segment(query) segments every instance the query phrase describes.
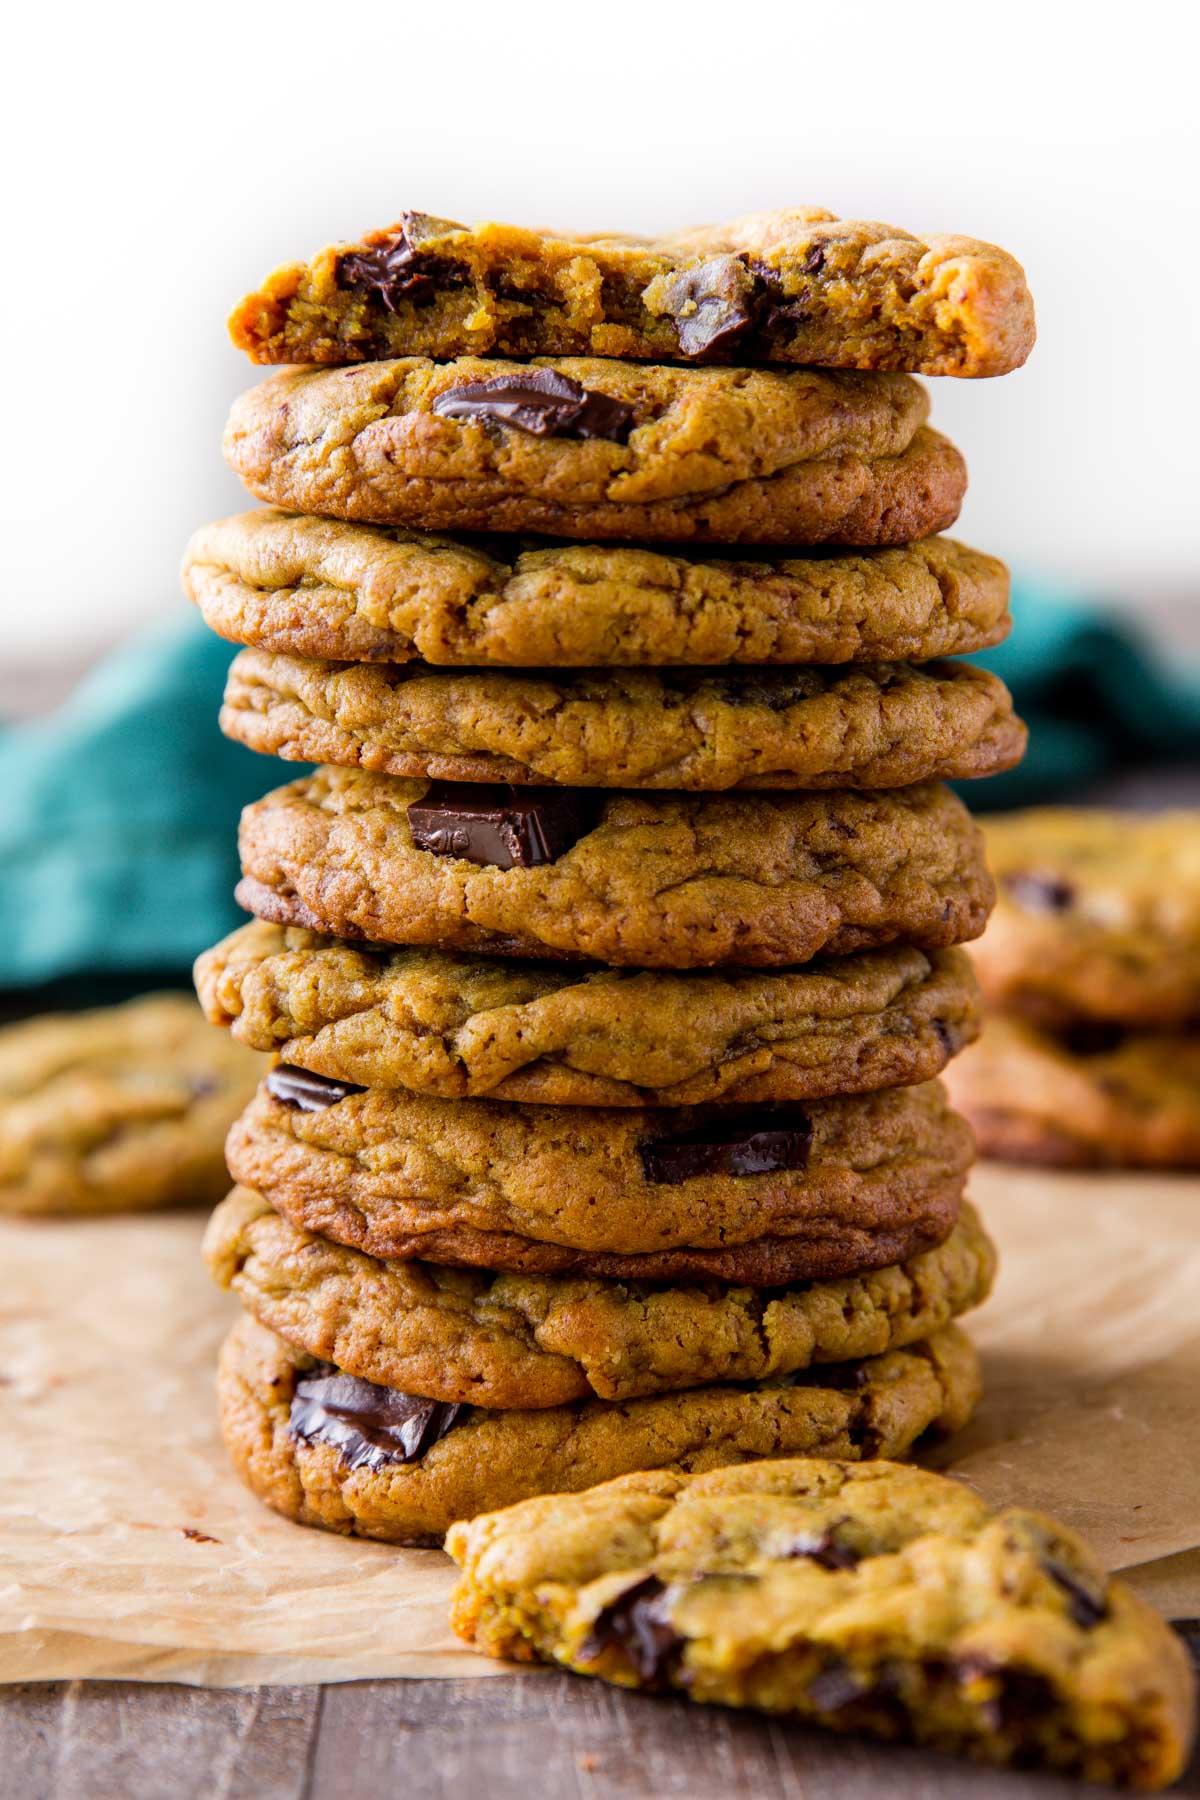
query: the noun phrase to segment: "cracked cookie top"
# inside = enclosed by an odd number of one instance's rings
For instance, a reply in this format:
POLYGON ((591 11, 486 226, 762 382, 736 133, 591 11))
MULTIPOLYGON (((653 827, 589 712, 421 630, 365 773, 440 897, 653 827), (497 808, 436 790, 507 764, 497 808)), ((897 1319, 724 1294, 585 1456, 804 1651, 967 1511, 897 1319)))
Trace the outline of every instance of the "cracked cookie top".
POLYGON ((877 1268, 944 1241, 955 1221, 974 1147, 968 1126, 950 1109, 940 1083, 780 1105, 637 1109, 524 1106, 489 1100, 441 1100, 399 1089, 352 1087, 283 1066, 272 1071, 229 1134, 226 1159, 234 1180, 259 1192, 295 1224, 374 1255, 504 1269, 672 1279, 681 1274, 768 1285, 877 1268))
POLYGON ((892 788, 929 780, 967 780, 1002 772, 1021 759, 1027 733, 1001 680, 964 662, 855 664, 851 666, 713 670, 465 671, 432 669, 422 664, 374 665, 321 662, 259 650, 242 650, 230 668, 219 721, 224 734, 259 752, 292 760, 359 767, 394 776, 426 776, 454 781, 693 791, 735 788, 892 788))
POLYGON ((768 552, 735 560, 715 554, 676 554, 630 545, 570 544, 424 533, 263 509, 216 522, 195 532, 184 559, 183 584, 213 630, 235 642, 282 653, 337 661, 558 667, 753 664, 817 664, 929 658, 978 651, 1003 640, 1010 628, 1008 572, 999 560, 943 536, 877 551, 768 552))
POLYGON ((995 1251, 969 1205, 944 1245, 865 1275, 767 1290, 709 1284, 671 1286, 562 1276, 517 1275, 374 1258, 296 1228, 250 1190, 237 1189, 216 1209, 205 1237, 205 1256, 215 1281, 233 1290, 256 1319, 304 1351, 366 1381, 448 1402, 500 1408, 542 1408, 595 1396, 619 1401, 727 1381, 756 1381, 900 1348, 926 1337, 986 1298, 994 1273, 995 1251))
POLYGON ((438 950, 355 944, 308 931, 254 920, 198 959, 196 985, 211 1022, 230 1027, 240 1042, 326 1077, 367 1086, 403 1087, 445 1098, 488 1097, 538 1103, 639 1106, 799 1099, 915 1083, 933 1077, 978 1031, 977 994, 969 957, 961 950, 924 951, 905 945, 778 972, 727 970, 654 972, 476 958, 438 950))
POLYGON ((261 363, 342 363, 414 354, 448 357, 474 352, 521 357, 548 354, 753 363, 776 362, 973 377, 1002 374, 1022 364, 1035 341, 1033 305, 1019 263, 994 245, 960 235, 917 236, 888 224, 842 219, 819 208, 797 206, 657 238, 553 233, 488 222, 467 226, 419 212, 405 212, 395 224, 279 269, 236 307, 229 324, 235 344, 261 363))
POLYGON ((553 536, 739 543, 891 545, 945 530, 956 519, 966 486, 965 466, 953 445, 925 426, 930 403, 922 385, 906 376, 811 370, 691 368, 581 358, 527 366, 462 356, 447 364, 412 358, 330 369, 291 369, 270 377, 235 401, 223 439, 226 459, 256 497, 286 509, 350 520, 430 529, 544 533, 553 536), (620 423, 600 432, 584 428, 588 412, 602 404, 619 412, 620 423), (566 404, 530 385, 536 380, 577 397, 566 404))
POLYGON ((936 784, 876 792, 702 795, 493 788, 406 780, 347 769, 323 768, 249 806, 242 817, 240 903, 260 917, 348 938, 521 956, 578 958, 647 967, 782 966, 907 939, 928 950, 979 935, 993 900, 980 832, 952 791, 936 784), (516 828, 542 824, 555 840, 535 856, 476 847, 471 812, 490 807, 516 828), (570 820, 555 810, 565 800, 570 820))
POLYGON ((401 1543, 440 1543, 450 1523, 536 1494, 571 1492, 634 1469, 707 1469, 782 1454, 816 1454, 846 1458, 902 1455, 925 1431, 956 1429, 967 1421, 979 1397, 979 1364, 969 1340, 953 1325, 884 1355, 749 1383, 721 1383, 618 1402, 593 1398, 534 1410, 501 1410, 429 1400, 364 1381, 311 1357, 244 1315, 222 1347, 218 1385, 222 1432, 235 1464, 252 1489, 272 1507, 308 1525, 401 1543))

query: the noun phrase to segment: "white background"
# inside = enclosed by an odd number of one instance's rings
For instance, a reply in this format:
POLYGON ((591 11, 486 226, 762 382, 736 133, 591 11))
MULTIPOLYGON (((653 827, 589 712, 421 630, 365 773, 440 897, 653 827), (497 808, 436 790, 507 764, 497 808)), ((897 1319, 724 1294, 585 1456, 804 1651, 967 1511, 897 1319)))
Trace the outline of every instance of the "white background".
POLYGON ((3 570, 1 655, 8 665, 51 649, 74 662, 130 624, 177 606, 176 563, 192 526, 244 504, 217 448, 228 401, 256 376, 224 337, 229 305, 277 263, 415 208, 466 220, 489 216, 591 229, 653 230, 785 203, 815 203, 920 230, 955 230, 1001 242, 1024 260, 1039 308, 1040 342, 1026 370, 999 381, 934 383, 934 417, 967 451, 973 483, 959 533, 1023 565, 1090 584, 1135 604, 1172 598, 1182 641, 1197 592, 1200 309, 1195 47, 1182 5, 788 5, 402 5, 46 6, 21 12, 6 39, 2 427, 3 570))

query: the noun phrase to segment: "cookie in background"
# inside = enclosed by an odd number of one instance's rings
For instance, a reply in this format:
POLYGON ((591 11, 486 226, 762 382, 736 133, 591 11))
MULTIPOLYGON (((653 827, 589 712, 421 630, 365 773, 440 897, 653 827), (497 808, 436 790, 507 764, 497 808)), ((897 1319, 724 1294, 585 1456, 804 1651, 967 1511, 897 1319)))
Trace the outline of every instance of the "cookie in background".
POLYGON ((1177 810, 1157 814, 1049 807, 986 820, 987 851, 997 882, 997 907, 984 935, 970 950, 990 1011, 980 1041, 945 1073, 953 1100, 971 1121, 983 1154, 1004 1160, 1063 1167, 1200 1168, 1200 811, 1177 810))
POLYGON ((142 1210, 174 1204, 214 1202, 227 1188, 223 1149, 226 1131, 257 1088, 263 1059, 222 1034, 212 1033, 191 996, 166 992, 141 996, 116 1007, 35 1017, 0 1029, 0 1214, 92 1214, 142 1210))

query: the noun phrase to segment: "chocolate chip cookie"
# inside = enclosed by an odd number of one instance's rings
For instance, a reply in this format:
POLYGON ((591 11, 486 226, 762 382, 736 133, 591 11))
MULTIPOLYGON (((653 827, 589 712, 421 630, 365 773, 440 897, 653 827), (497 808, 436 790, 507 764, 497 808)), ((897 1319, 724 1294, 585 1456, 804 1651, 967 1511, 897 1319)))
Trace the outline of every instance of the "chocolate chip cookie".
POLYGON ((422 664, 374 665, 321 662, 259 650, 243 650, 231 666, 219 722, 225 735, 261 753, 400 776, 427 776, 455 781, 707 791, 741 788, 900 787, 931 779, 969 779, 1001 772, 1020 760, 1027 735, 1001 680, 965 662, 887 663, 820 668, 549 671, 441 670, 422 664))
POLYGON ((987 819, 988 853, 998 881, 998 907, 976 961, 987 998, 1053 1024, 1093 1020, 1158 1030, 1200 1020, 1200 811, 1173 811, 1155 815, 1066 808, 1045 808, 987 819))
POLYGON ((633 1469, 701 1470, 778 1455, 809 1452, 849 1459, 901 1454, 928 1429, 955 1430, 967 1421, 980 1393, 977 1361, 968 1340, 953 1325, 906 1349, 790 1377, 778 1375, 759 1383, 720 1384, 620 1403, 594 1399, 536 1410, 499 1411, 434 1401, 362 1381, 300 1352, 247 1317, 235 1326, 222 1350, 218 1386, 222 1432, 237 1470, 261 1500, 294 1520, 336 1531, 401 1543, 439 1543, 451 1522, 537 1494, 571 1492, 633 1469))
POLYGON ((1154 1032, 1089 1023, 1073 1027, 1045 1028, 1019 1017, 991 1014, 980 1042, 950 1073, 948 1083, 953 1099, 971 1121, 982 1153, 1002 1160, 1069 1167, 1200 1167, 1200 1032, 1154 1032))
POLYGON ((696 1702, 745 1706, 887 1739, 901 1738, 997 1764, 1039 1764, 1095 1781, 1155 1789, 1174 1780, 1186 1762, 1195 1727, 1196 1681, 1182 1642, 1130 1589, 1110 1578, 1076 1535, 1045 1516, 1014 1507, 994 1511, 967 1486, 919 1469, 874 1461, 857 1465, 804 1458, 698 1473, 637 1473, 581 1494, 542 1497, 452 1528, 445 1545, 463 1570, 451 1613, 458 1634, 494 1656, 551 1662, 628 1687, 680 1691, 696 1702))
POLYGON ((622 545, 560 544, 418 533, 262 509, 205 526, 192 537, 184 560, 183 585, 212 629, 232 641, 283 653, 339 661, 402 662, 416 656, 433 665, 554 667, 700 665, 915 660, 977 651, 1002 641, 1010 628, 1008 572, 1000 561, 943 536, 889 549, 797 555, 767 551, 748 561, 622 545))
POLYGON ((558 537, 717 543, 895 545, 927 536, 953 525, 966 488, 965 464, 952 444, 925 425, 929 397, 911 377, 796 370, 702 369, 575 359, 523 366, 468 357, 440 364, 417 358, 330 370, 288 370, 264 381, 235 402, 223 440, 227 460, 255 496, 283 508, 356 521, 454 531, 538 532, 558 537))
POLYGON ((503 1274, 373 1258, 292 1226, 249 1189, 236 1189, 212 1216, 204 1252, 215 1281, 234 1290, 253 1317, 296 1347, 362 1380, 441 1401, 493 1408, 541 1409, 593 1397, 621 1401, 721 1382, 763 1381, 811 1367, 886 1353, 922 1340, 986 1298, 994 1275, 995 1251, 969 1205, 944 1245, 866 1275, 764 1291, 711 1284, 669 1287, 581 1278, 503 1274))
POLYGON ((249 1046, 335 1080, 370 1086, 402 1087, 448 1099, 469 1097, 570 1105, 634 1106, 792 1100, 911 1084, 934 1077, 978 1031, 977 989, 964 950, 923 951, 905 945, 779 972, 726 970, 686 973, 574 968, 570 965, 486 960, 434 950, 355 944, 254 920, 198 959, 196 985, 209 1019, 249 1046))
POLYGON ((657 1109, 530 1107, 489 1100, 444 1101, 396 1089, 356 1088, 280 1064, 232 1128, 226 1145, 229 1172, 297 1225, 373 1255, 531 1273, 572 1273, 671 1281, 683 1276, 764 1285, 853 1274, 899 1261, 945 1241, 957 1217, 973 1146, 970 1129, 949 1107, 939 1083, 779 1106, 657 1109))
POLYGON ((147 995, 117 1007, 35 1018, 0 1029, 0 1214, 100 1213, 216 1200, 228 1185, 222 1142, 230 1123, 254 1092, 263 1070, 262 1059, 211 1030, 194 1001, 180 993, 147 995))
POLYGON ((487 222, 470 227, 417 212, 405 212, 397 223, 278 270, 237 306, 229 323, 234 342, 259 363, 337 363, 413 354, 447 357, 490 350, 517 357, 545 354, 789 363, 973 377, 1002 374, 1024 362, 1035 339, 1033 305, 1019 263, 993 245, 962 236, 917 237, 890 225, 842 219, 820 208, 800 207, 761 213, 660 238, 565 235, 487 222))
POLYGON ((937 784, 883 792, 767 795, 597 794, 581 790, 498 788, 408 780, 325 767, 248 807, 242 817, 240 903, 259 917, 351 938, 529 957, 579 958, 648 967, 781 966, 903 940, 931 950, 978 936, 993 898, 980 834, 960 800, 937 784))

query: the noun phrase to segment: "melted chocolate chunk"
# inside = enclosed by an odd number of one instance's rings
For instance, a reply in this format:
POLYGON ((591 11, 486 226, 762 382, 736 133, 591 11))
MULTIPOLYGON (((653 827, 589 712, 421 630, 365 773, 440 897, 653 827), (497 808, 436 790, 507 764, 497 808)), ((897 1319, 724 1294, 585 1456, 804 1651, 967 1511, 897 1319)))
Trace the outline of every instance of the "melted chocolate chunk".
POLYGON ((406 1394, 354 1377, 325 1365, 297 1381, 290 1411, 289 1432, 305 1441, 332 1444, 350 1468, 368 1467, 372 1469, 415 1462, 460 1423, 467 1407, 406 1394))
POLYGON ((1004 878, 1003 886, 1018 905, 1031 912, 1063 912, 1071 906, 1075 897, 1075 889, 1069 881, 1057 876, 1027 872, 1018 872, 1004 878))
POLYGON ((952 1671, 961 1685, 968 1686, 983 1680, 994 1686, 995 1690, 977 1702, 985 1724, 994 1734, 1021 1735, 1055 1703, 1052 1685, 1041 1675, 1000 1664, 984 1653, 973 1653, 959 1659, 952 1671))
POLYGON ((604 1649, 614 1647, 622 1650, 643 1682, 664 1686, 677 1664, 684 1641, 669 1622, 662 1602, 667 1588, 656 1576, 649 1575, 635 1583, 600 1610, 578 1652, 582 1661, 594 1661, 604 1649))
POLYGON ((1058 1034, 1063 1047, 1071 1054, 1082 1057, 1106 1055, 1116 1050, 1125 1040, 1128 1034, 1125 1028, 1118 1025, 1095 1022, 1081 1022, 1066 1027, 1058 1034))
POLYGON ((270 1070, 265 1079, 266 1090, 277 1100, 306 1112, 320 1111, 352 1095, 366 1091, 363 1086, 325 1077, 289 1064, 280 1064, 270 1070))
POLYGON ((762 1107, 749 1112, 739 1108, 713 1107, 700 1125, 676 1137, 645 1142, 637 1147, 647 1181, 675 1185, 701 1175, 718 1174, 741 1176, 783 1170, 805 1168, 812 1140, 812 1121, 797 1107, 762 1107))
POLYGON ((349 253, 338 260, 335 272, 336 285, 342 289, 360 287, 377 295, 386 309, 394 314, 399 298, 415 301, 429 299, 437 286, 454 286, 464 279, 466 270, 447 259, 421 255, 419 247, 419 236, 435 234, 460 228, 449 222, 410 212, 403 215, 397 233, 368 250, 349 253))
MULTIPOLYGON (((793 326, 810 322, 812 316, 802 297, 785 298, 781 276, 778 270, 757 259, 749 259, 748 267, 756 279, 755 324, 760 336, 768 337, 781 325, 793 326)), ((824 261, 823 251, 815 250, 810 252, 805 264, 805 272, 815 273, 824 261), (814 255, 821 257, 819 262, 813 263, 814 255)))
POLYGON ((593 828, 603 803, 600 797, 581 790, 498 786, 434 780, 423 797, 406 809, 414 845, 435 855, 455 857, 480 865, 505 869, 550 864, 593 828))
POLYGON ((513 426, 533 435, 625 442, 634 426, 634 409, 628 404, 582 386, 579 382, 552 369, 530 367, 502 376, 446 389, 433 400, 431 410, 437 415, 454 420, 483 420, 513 426))
POLYGON ((1083 1630, 1092 1630, 1107 1617, 1107 1604, 1102 1595, 1097 1595, 1081 1582, 1075 1574, 1056 1561, 1046 1560, 1042 1565, 1046 1573, 1068 1597, 1068 1609, 1073 1622, 1083 1630))
POLYGON ((839 1661, 822 1670, 808 1685, 806 1698, 815 1707, 824 1712, 836 1712, 872 1694, 871 1684, 851 1670, 848 1665, 839 1661))
POLYGON ((754 324, 755 279, 740 258, 732 255, 717 256, 680 272, 667 286, 664 295, 667 312, 675 320, 679 348, 684 356, 699 358, 738 341, 754 324))
POLYGON ((820 1535, 796 1539, 789 1551, 789 1557, 809 1559, 828 1570, 851 1570, 857 1567, 861 1559, 858 1553, 848 1546, 838 1542, 832 1528, 826 1528, 820 1535))

